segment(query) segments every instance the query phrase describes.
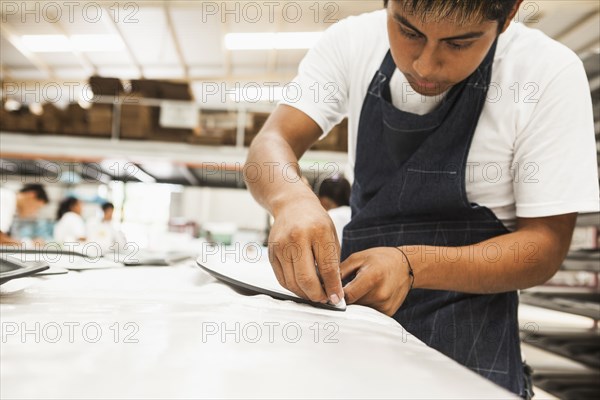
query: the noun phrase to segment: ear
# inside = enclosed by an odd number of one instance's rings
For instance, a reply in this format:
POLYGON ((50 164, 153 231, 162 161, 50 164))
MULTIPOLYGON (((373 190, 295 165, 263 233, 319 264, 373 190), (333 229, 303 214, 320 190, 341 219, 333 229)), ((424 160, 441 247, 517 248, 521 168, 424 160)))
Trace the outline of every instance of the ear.
POLYGON ((503 33, 507 30, 510 25, 510 24, 514 19, 520 7, 524 0, 517 0, 517 1, 514 6, 503 27, 501 33, 503 33))

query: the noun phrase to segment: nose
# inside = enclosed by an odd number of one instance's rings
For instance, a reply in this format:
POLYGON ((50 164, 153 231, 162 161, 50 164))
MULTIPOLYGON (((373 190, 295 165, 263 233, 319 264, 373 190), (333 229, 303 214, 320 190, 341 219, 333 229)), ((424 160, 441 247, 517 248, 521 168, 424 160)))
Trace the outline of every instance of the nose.
POLYGON ((436 57, 435 50, 435 45, 427 43, 424 47, 419 57, 414 60, 413 65, 413 70, 417 73, 419 78, 425 80, 434 80, 430 78, 433 78, 440 67, 440 64, 436 57))

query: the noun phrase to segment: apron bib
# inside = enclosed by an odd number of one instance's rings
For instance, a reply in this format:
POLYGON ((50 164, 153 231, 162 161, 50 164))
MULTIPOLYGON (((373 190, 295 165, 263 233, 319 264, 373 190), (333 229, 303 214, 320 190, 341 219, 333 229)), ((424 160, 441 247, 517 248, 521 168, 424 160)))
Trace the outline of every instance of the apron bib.
MULTIPOLYGON (((408 245, 463 246, 475 244, 509 232, 491 210, 468 202, 465 185, 467 156, 487 95, 496 47, 496 42, 479 68, 466 80, 451 89, 441 104, 432 113, 422 116, 401 111, 392 104, 389 84, 396 67, 389 51, 371 82, 361 113, 357 141, 355 175, 351 198, 352 220, 344 229, 341 259, 346 259, 350 254, 372 248, 408 245)), ((406 330, 427 344, 501 386, 517 394, 524 392, 524 380, 517 315, 518 299, 516 291, 490 295, 478 295, 446 291, 413 289, 394 317, 406 330)))

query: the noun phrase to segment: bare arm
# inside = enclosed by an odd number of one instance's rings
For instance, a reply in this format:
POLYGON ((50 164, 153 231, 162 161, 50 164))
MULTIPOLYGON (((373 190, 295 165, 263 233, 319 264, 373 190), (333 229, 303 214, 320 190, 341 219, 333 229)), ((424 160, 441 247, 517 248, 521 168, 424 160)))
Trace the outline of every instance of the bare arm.
POLYGON ((250 191, 257 201, 272 214, 275 220, 269 240, 269 257, 278 281, 285 287, 300 296, 319 302, 331 301, 336 304, 343 296, 339 270, 339 258, 340 250, 333 223, 310 188, 301 181, 298 160, 323 133, 318 125, 304 113, 292 107, 280 105, 271 115, 263 128, 251 145, 244 172, 245 179, 250 191), (315 267, 316 262, 324 287, 320 283, 315 267))
POLYGON ((414 272, 414 288, 454 291, 481 294, 498 293, 528 288, 544 283, 556 273, 567 254, 577 214, 567 214, 556 216, 530 219, 520 218, 515 232, 499 236, 474 245, 458 247, 406 246, 399 247, 406 255, 394 248, 386 247, 370 249, 353 254, 340 266, 343 278, 355 273, 355 277, 344 289, 348 303, 355 303, 370 306, 390 316, 394 314, 403 303, 413 281, 408 272, 407 257, 414 272))
POLYGON ((473 293, 495 293, 527 288, 542 284, 552 277, 560 267, 569 249, 577 214, 567 214, 557 216, 538 218, 519 218, 517 228, 515 232, 490 239, 476 245, 456 248, 414 247, 405 250, 413 266, 415 277, 415 287, 458 291, 473 293))
POLYGON ((319 137, 322 133, 318 125, 305 114, 289 106, 280 105, 270 116, 259 134, 250 147, 246 165, 253 165, 244 169, 245 178, 251 193, 259 203, 275 216, 280 207, 286 205, 297 195, 303 196, 312 195, 311 191, 297 179, 293 183, 294 173, 299 177, 297 169, 289 168, 284 172, 284 167, 296 164, 301 157, 319 137), (258 166, 258 174, 254 166, 258 166))
POLYGON ((0 232, 0 245, 10 245, 19 244, 21 243, 15 240, 9 235, 6 234, 2 232, 0 232))

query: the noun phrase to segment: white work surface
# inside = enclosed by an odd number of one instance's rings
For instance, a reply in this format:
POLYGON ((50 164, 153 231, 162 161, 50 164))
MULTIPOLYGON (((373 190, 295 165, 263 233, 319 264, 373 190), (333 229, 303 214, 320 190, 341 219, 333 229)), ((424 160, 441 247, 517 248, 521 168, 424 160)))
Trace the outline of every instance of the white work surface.
POLYGON ((285 398, 381 398, 506 399, 514 396, 430 348, 406 333, 394 320, 366 307, 351 306, 344 312, 319 309, 289 301, 279 301, 264 295, 244 295, 217 281, 191 262, 174 267, 138 267, 82 271, 61 275, 13 280, 0 287, 0 317, 2 325, 2 342, 0 346, 0 398, 11 398, 285 398), (223 327, 229 331, 223 338, 223 327))

